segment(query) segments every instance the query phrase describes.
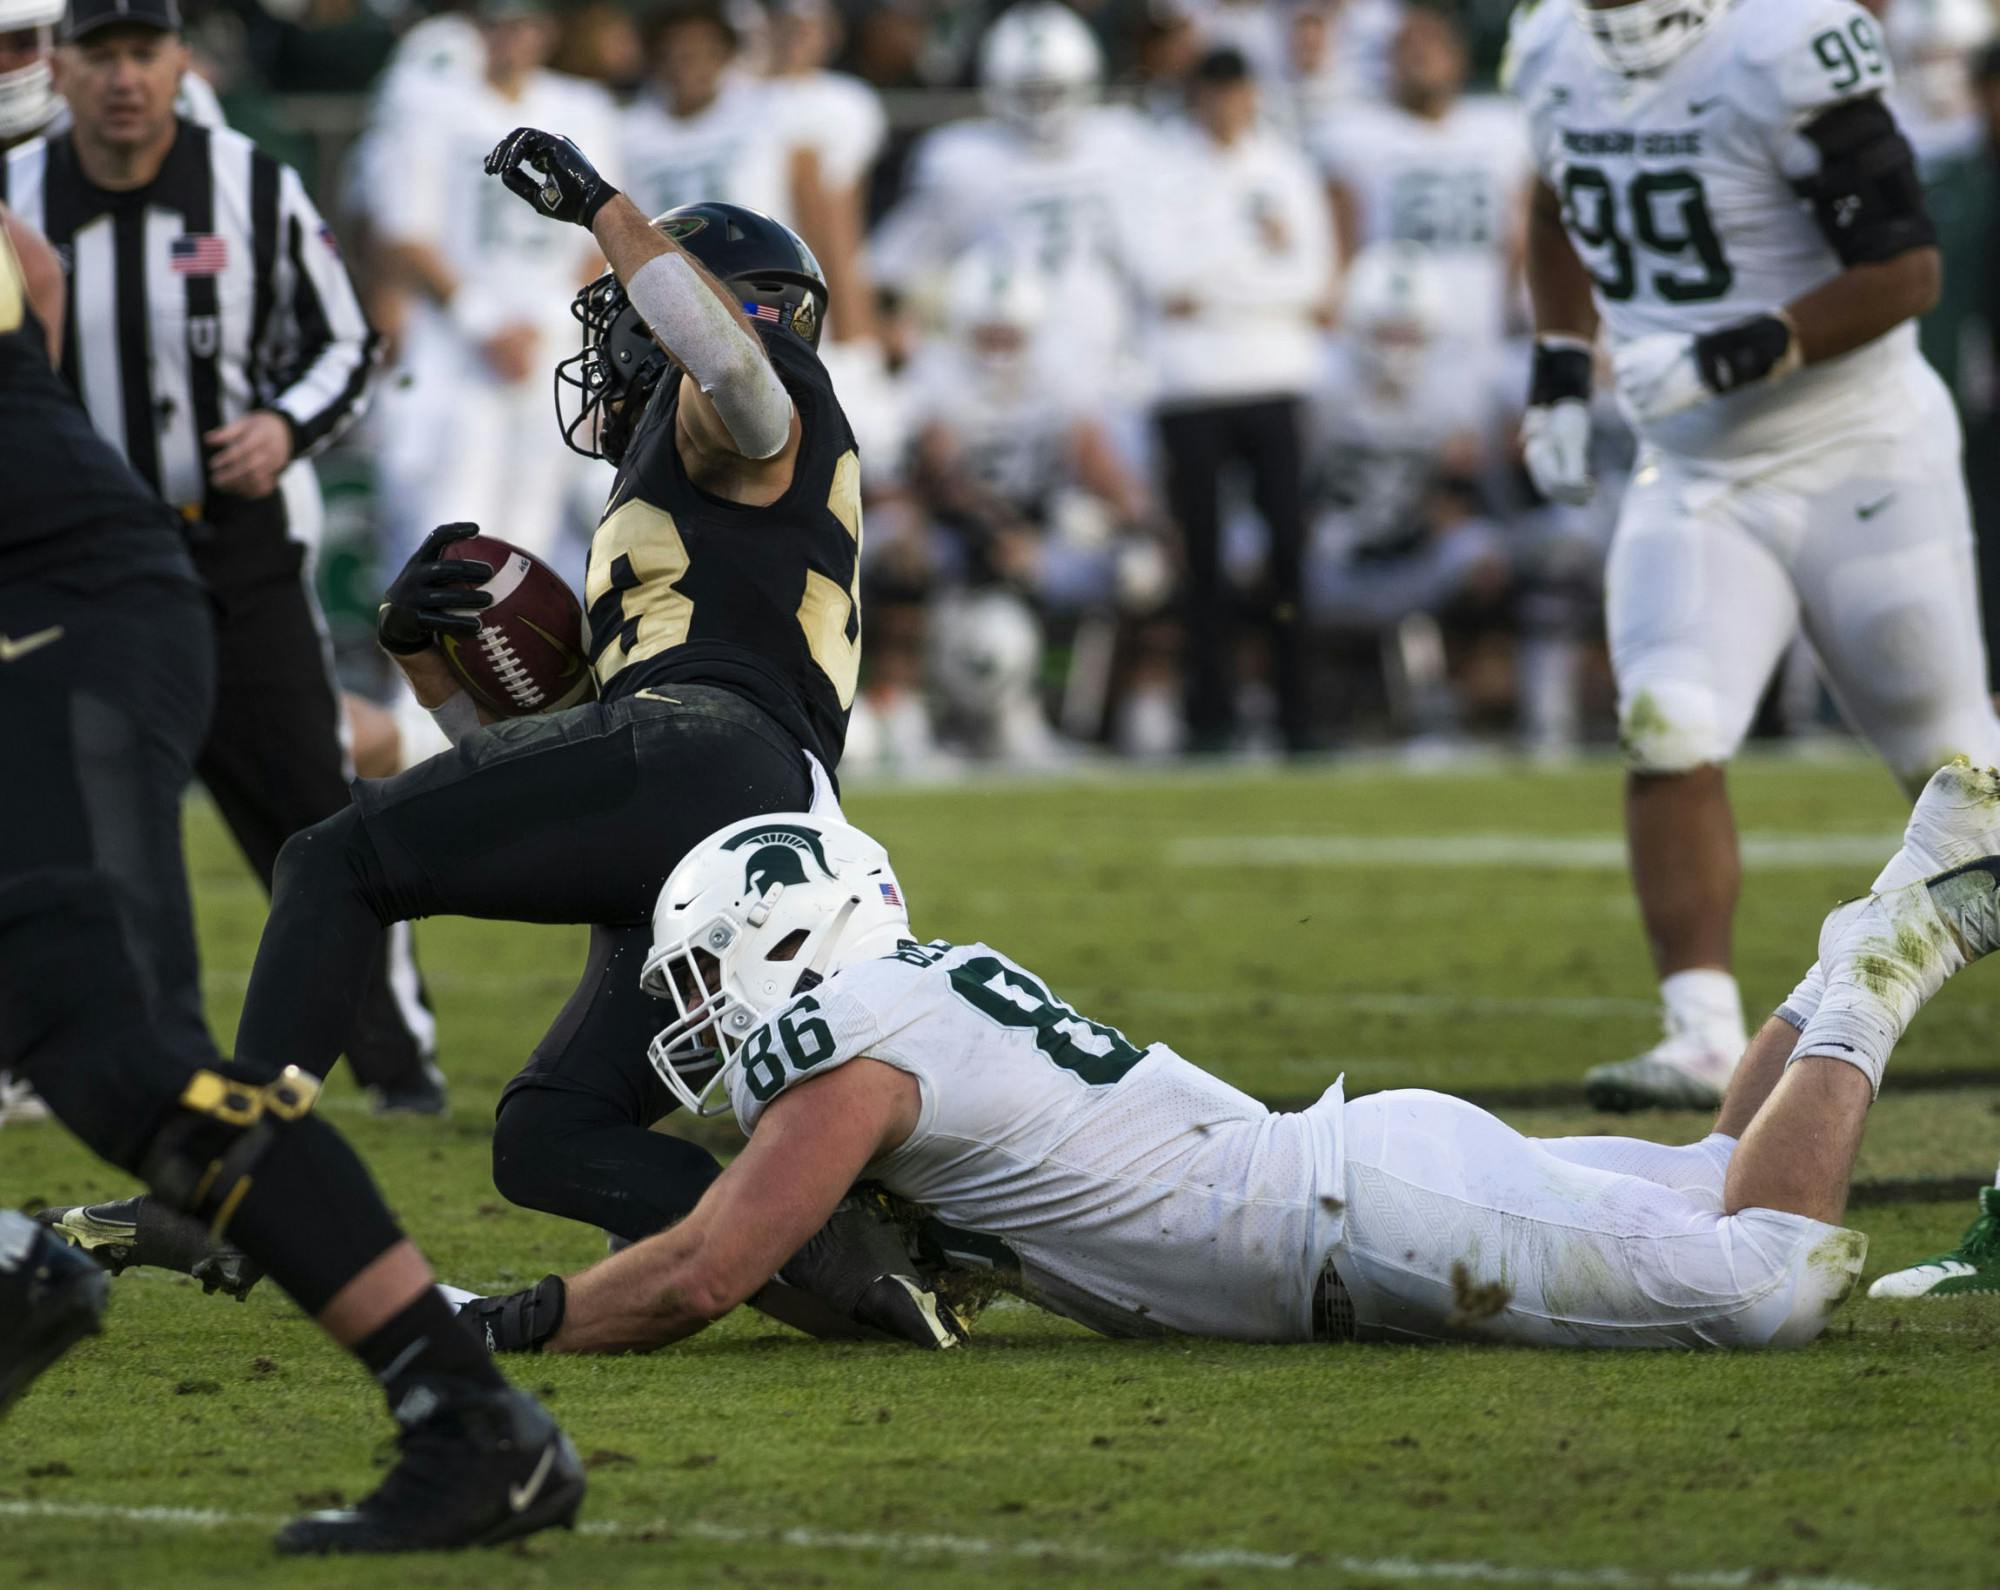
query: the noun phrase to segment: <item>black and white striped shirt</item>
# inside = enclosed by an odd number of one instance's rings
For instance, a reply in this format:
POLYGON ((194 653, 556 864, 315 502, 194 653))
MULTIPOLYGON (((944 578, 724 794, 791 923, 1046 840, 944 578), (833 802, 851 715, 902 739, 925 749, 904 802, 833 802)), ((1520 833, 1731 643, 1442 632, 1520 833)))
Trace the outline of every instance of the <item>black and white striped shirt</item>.
POLYGON ((208 492, 202 435, 255 409, 273 409, 292 426, 295 456, 306 456, 337 436, 364 407, 377 347, 331 235, 307 195, 299 175, 236 132, 181 121, 168 159, 150 184, 128 192, 99 189, 84 175, 68 136, 29 141, 9 153, 0 169, 0 198, 54 243, 70 271, 63 368, 101 433, 118 443, 137 471, 183 512, 202 513, 208 492))

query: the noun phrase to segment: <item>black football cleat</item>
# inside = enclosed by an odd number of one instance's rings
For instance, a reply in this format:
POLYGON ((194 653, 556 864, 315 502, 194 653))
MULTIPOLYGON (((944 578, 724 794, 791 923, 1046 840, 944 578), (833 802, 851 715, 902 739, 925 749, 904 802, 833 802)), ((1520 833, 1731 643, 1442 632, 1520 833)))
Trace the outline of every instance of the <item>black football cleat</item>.
POLYGON ((425 1059, 416 1075, 398 1083, 373 1090, 372 1112, 378 1116, 422 1116, 441 1117, 450 1113, 446 1079, 440 1068, 425 1059))
POLYGON ((376 1490, 353 1505, 300 1516, 282 1527, 274 1542, 279 1554, 294 1555, 444 1551, 501 1544, 554 1526, 573 1527, 585 1490, 585 1474, 572 1445, 534 1398, 512 1387, 497 1392, 439 1380, 417 1385, 398 1408, 400 1459, 376 1490))
POLYGON ((99 1332, 108 1297, 109 1279, 104 1270, 80 1252, 9 1211, 0 1217, 0 1417, 38 1376, 81 1338, 99 1332))
POLYGON ((900 1340, 931 1351, 958 1347, 968 1334, 965 1325, 920 1276, 899 1225, 883 1199, 863 1188, 843 1198, 828 1221, 780 1270, 776 1278, 749 1301, 761 1311, 816 1336, 835 1339, 900 1340))
POLYGON ((45 1208, 34 1218, 73 1246, 83 1249, 114 1275, 131 1266, 155 1267, 190 1275, 201 1282, 206 1293, 222 1291, 241 1301, 263 1276, 263 1270, 238 1248, 211 1238, 202 1222, 164 1204, 149 1194, 100 1204, 45 1208))

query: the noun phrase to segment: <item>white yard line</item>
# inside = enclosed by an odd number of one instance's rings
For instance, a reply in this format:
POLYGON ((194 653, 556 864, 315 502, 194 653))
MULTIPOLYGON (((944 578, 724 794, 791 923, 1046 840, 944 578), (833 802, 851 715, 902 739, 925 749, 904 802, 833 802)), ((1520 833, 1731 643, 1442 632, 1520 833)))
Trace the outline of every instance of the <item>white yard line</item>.
MULTIPOLYGON (((1511 833, 1461 833, 1436 835, 1235 835, 1182 837, 1169 843, 1166 855, 1169 864, 1186 867, 1380 867, 1413 868, 1485 867, 1577 871, 1623 871, 1627 866, 1624 839, 1613 834, 1552 836, 1511 833)), ((1839 866, 1877 866, 1894 853, 1901 839, 1894 833, 1847 834, 1753 831, 1740 837, 1745 865, 1779 871, 1839 866)))
MULTIPOLYGON (((985 1560, 1024 1560, 1057 1565, 1156 1567, 1182 1571, 1233 1570, 1280 1573, 1303 1572, 1322 1582, 1328 1578, 1419 1582, 1441 1580, 1464 1584, 1550 1586, 1565 1590, 1731 1590, 1760 1586, 1776 1590, 1881 1590, 1864 1581, 1813 1576, 1761 1577, 1761 1569, 1651 1573, 1612 1566, 1578 1569, 1516 1567, 1488 1562, 1263 1552, 1232 1548, 1210 1548, 1168 1552, 1129 1552, 1089 1543, 1034 1539, 1006 1540, 941 1533, 832 1531, 803 1527, 773 1529, 665 1519, 646 1523, 584 1522, 580 1534, 612 1538, 680 1536, 716 1544, 782 1546, 806 1551, 985 1560)), ((195 1508, 139 1507, 32 1500, 0 1500, 0 1518, 81 1520, 181 1528, 276 1527, 280 1517, 195 1508)))

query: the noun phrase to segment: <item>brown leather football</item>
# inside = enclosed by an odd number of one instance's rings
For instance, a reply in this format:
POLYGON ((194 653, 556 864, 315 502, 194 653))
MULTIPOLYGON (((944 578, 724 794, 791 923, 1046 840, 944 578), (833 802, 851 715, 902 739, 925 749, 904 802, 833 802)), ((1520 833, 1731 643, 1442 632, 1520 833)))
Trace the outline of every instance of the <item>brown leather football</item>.
POLYGON ((494 714, 510 717, 531 715, 572 706, 595 696, 595 681, 589 666, 585 617, 581 604, 565 580, 541 560, 499 538, 481 535, 452 542, 439 553, 442 559, 476 559, 493 566, 493 576, 478 588, 490 593, 491 604, 479 612, 480 628, 476 635, 441 635, 440 646, 451 670, 474 700, 494 714))

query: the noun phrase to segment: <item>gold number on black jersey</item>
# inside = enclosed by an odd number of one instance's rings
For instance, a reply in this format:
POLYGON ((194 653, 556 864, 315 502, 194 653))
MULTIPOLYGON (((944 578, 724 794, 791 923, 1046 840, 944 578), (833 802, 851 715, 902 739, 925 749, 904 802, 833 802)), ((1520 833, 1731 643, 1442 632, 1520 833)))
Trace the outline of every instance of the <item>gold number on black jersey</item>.
POLYGON ((807 571, 806 588, 796 614, 813 658, 833 686, 843 711, 851 706, 857 689, 860 660, 860 565, 862 518, 858 456, 851 450, 843 454, 836 467, 827 505, 854 541, 854 574, 846 590, 817 571, 807 571))
POLYGON ((625 559, 636 583, 619 592, 620 629, 593 663, 600 690, 631 662, 648 658, 685 642, 693 617, 693 601, 674 587, 690 567, 688 553, 672 514, 636 498, 627 501, 599 526, 593 538, 586 579, 586 611, 595 612, 599 602, 618 587, 617 565, 625 559))

